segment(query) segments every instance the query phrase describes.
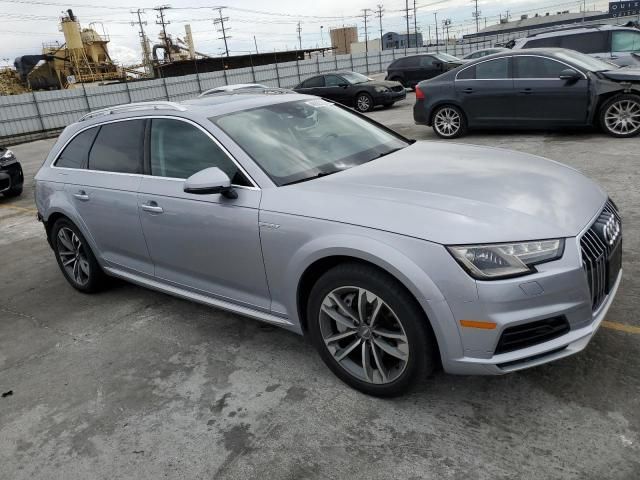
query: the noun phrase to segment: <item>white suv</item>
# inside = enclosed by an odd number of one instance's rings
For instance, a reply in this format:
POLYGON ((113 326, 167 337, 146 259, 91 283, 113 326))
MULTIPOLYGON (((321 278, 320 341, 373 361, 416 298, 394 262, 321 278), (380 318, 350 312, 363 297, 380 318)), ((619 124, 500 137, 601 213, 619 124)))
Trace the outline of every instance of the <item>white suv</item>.
POLYGON ((535 34, 515 40, 512 49, 545 48, 564 48, 574 50, 623 66, 635 65, 640 66, 640 29, 608 25, 596 25, 594 26, 582 26, 574 28, 568 28, 535 34))

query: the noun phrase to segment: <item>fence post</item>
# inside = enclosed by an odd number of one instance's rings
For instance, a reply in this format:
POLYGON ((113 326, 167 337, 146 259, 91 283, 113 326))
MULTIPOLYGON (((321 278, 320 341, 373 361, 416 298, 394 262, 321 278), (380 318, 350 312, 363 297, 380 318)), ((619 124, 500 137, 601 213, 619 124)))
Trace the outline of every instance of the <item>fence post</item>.
POLYGON ((277 56, 274 56, 274 57, 276 61, 275 65, 276 71, 277 80, 277 84, 280 89, 281 86, 281 82, 279 72, 278 64, 277 60, 277 56))
POLYGON ((82 83, 82 85, 83 93, 86 104, 87 109, 87 113, 91 112, 91 108, 86 90, 84 83, 82 83))
POLYGON ((354 67, 353 58, 353 54, 351 53, 349 55, 350 57, 351 69, 353 72, 354 67))
POLYGON ((337 54, 334 49, 333 55, 334 54, 335 65, 335 69, 338 70, 338 65, 337 54))
POLYGON ((298 55, 296 52, 296 68, 297 72, 298 82, 299 84, 301 82, 301 78, 299 64, 298 55))
POLYGON ((199 93, 201 93, 203 92, 201 82, 201 81, 198 70, 197 72, 196 70, 196 77, 198 85, 199 93))
POLYGON ((319 75, 320 71, 320 68, 319 55, 316 56, 317 64, 317 72, 319 75))
POLYGON ((369 74, 369 68, 368 55, 368 51, 365 51, 365 56, 366 68, 366 72, 368 76, 369 74))
POLYGON ((225 85, 229 85, 228 79, 226 71, 226 67, 225 66, 224 61, 225 60, 221 59, 222 64, 223 78, 224 76, 225 85))
POLYGON ((162 77, 164 89, 165 90, 165 94, 167 101, 170 101, 170 98, 166 81, 166 78, 164 77, 162 77))
MULTIPOLYGON (((132 103, 132 99, 130 90, 128 84, 128 83, 125 78, 125 84, 128 97, 128 98, 129 103, 132 103)), ((85 91, 85 98, 86 96, 86 89, 85 91)), ((84 83, 83 85, 83 90, 84 88, 84 83)))
POLYGON ((45 127, 43 119, 35 93, 36 92, 32 92, 33 101, 35 106, 36 110, 41 126, 41 131, 43 132, 45 131, 45 127))

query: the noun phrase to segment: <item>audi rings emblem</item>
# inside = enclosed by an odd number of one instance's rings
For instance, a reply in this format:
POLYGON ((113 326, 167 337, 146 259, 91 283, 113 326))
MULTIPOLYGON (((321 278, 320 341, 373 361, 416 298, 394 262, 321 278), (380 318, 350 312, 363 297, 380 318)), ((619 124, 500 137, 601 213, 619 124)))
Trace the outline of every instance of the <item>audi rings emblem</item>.
POLYGON ((614 245, 620 234, 620 223, 615 215, 611 215, 609 219, 605 224, 603 228, 603 236, 605 240, 608 244, 610 246, 614 245))

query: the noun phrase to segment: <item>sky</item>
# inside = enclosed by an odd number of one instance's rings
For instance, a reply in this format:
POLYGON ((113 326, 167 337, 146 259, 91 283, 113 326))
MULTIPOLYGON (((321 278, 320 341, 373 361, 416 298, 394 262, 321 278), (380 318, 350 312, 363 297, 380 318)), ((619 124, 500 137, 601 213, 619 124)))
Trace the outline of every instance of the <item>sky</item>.
MULTIPOLYGON (((302 47, 330 46, 329 28, 345 25, 357 25, 360 39, 364 40, 363 9, 370 9, 368 20, 368 39, 379 38, 379 21, 374 11, 379 3, 383 5, 382 31, 406 31, 405 0, 271 0, 227 0, 222 4, 201 0, 165 0, 171 8, 165 11, 168 34, 183 38, 185 24, 191 24, 196 50, 214 56, 223 54, 224 46, 219 29, 212 21, 219 13, 212 8, 223 5, 222 16, 229 19, 225 22, 230 53, 240 54, 255 51, 257 42, 258 52, 298 48, 297 25, 300 21, 302 47)), ((16 56, 41 53, 42 44, 55 41, 64 42, 62 33, 58 31, 59 18, 67 8, 72 8, 84 28, 93 22, 102 22, 94 28, 109 35, 111 56, 119 63, 132 65, 141 62, 141 50, 138 34, 138 24, 130 25, 137 18, 132 9, 142 9, 145 33, 154 43, 160 30, 156 22, 157 12, 152 8, 162 5, 159 0, 141 0, 128 4, 125 0, 0 0, 0 17, 4 20, 0 35, 0 65, 11 65, 16 56)), ((531 14, 565 10, 580 11, 584 2, 588 10, 606 10, 609 2, 600 0, 478 0, 480 15, 480 28, 497 23, 508 11, 513 19, 525 13, 531 14)), ((436 17, 442 31, 442 20, 451 19, 450 35, 459 35, 475 32, 475 22, 472 16, 475 0, 416 0, 417 11, 416 22, 426 41, 429 30, 434 38, 436 17)), ((413 0, 409 0, 411 14, 410 23, 413 31, 413 0)))

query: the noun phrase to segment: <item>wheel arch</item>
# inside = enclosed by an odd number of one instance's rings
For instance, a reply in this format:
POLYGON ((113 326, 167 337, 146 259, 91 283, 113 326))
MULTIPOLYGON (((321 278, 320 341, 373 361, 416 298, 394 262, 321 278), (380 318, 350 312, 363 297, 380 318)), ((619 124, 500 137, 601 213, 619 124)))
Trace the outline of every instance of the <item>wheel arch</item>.
POLYGON ((429 113, 427 126, 433 126, 433 120, 436 112, 438 108, 445 106, 450 106, 448 105, 454 106, 460 110, 464 116, 465 121, 468 126, 469 124, 469 118, 467 113, 461 105, 457 100, 445 99, 447 100, 442 100, 438 101, 432 105, 429 113))
POLYGON ((440 344, 440 340, 443 333, 435 320, 436 316, 429 303, 432 300, 440 301, 445 299, 435 284, 422 269, 410 259, 388 245, 384 245, 378 249, 377 242, 365 242, 360 238, 358 241, 363 244, 360 248, 354 247, 331 248, 330 250, 322 251, 310 258, 304 264, 297 276, 297 284, 295 290, 295 312, 299 319, 301 332, 306 334, 308 330, 308 320, 306 316, 306 307, 311 289, 319 277, 332 268, 343 263, 357 263, 370 266, 389 276, 399 283, 417 303, 420 308, 424 313, 426 321, 434 333, 437 343, 440 344), (370 249, 365 250, 365 243, 370 243, 370 249))
POLYGON ((634 89, 628 91, 624 89, 621 85, 620 88, 602 93, 597 96, 595 103, 595 107, 591 113, 590 123, 595 126, 599 126, 599 121, 602 108, 608 101, 617 96, 626 95, 636 95, 640 100, 640 90, 634 89))

